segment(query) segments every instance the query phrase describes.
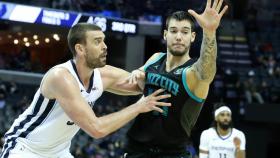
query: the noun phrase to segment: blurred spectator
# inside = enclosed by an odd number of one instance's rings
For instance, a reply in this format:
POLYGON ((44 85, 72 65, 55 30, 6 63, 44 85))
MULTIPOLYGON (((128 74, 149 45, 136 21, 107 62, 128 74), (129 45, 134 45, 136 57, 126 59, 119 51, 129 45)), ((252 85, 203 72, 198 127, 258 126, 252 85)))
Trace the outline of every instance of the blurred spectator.
POLYGON ((1 137, 4 135, 0 133, 0 150, 1 152, 3 147, 4 141, 4 137, 1 137))
POLYGON ((3 95, 5 99, 7 88, 7 87, 4 82, 3 83, 0 79, 0 94, 4 94, 3 95))
POLYGON ((264 104, 263 98, 262 97, 256 85, 257 84, 255 80, 254 81, 255 73, 252 71, 251 71, 248 73, 249 77, 244 83, 244 87, 246 99, 249 104, 253 103, 252 102, 252 97, 253 97, 259 102, 257 103, 264 104))
POLYGON ((15 82, 11 82, 9 83, 9 87, 8 91, 10 95, 12 95, 16 93, 18 93, 18 88, 16 83, 15 82))
POLYGON ((100 6, 98 2, 97 1, 99 0, 75 0, 74 4, 78 6, 76 7, 80 10, 79 11, 87 12, 91 13, 92 12, 102 11, 103 9, 101 5, 100 6))
POLYGON ((265 54, 270 55, 272 55, 273 51, 273 47, 271 42, 267 42, 263 44, 262 49, 265 53, 265 54))
POLYGON ((276 62, 273 56, 271 54, 268 58, 267 65, 266 65, 268 73, 268 74, 272 76, 274 74, 274 70, 275 68, 276 62))
POLYGON ((263 53, 260 49, 258 44, 256 43, 251 47, 253 47, 252 51, 253 55, 253 59, 255 63, 256 66, 264 66, 265 60, 264 62, 264 57, 263 53))
POLYGON ((76 146, 75 149, 74 154, 73 152, 73 156, 78 157, 85 157, 83 154, 82 150, 80 150, 82 149, 76 146))
POLYGON ((0 93, 0 112, 3 108, 4 110, 5 105, 6 107, 5 95, 2 93, 0 93))
POLYGON ((52 8, 66 10, 74 10, 76 9, 72 6, 75 6, 75 4, 72 4, 72 0, 53 0, 51 4, 52 8))
POLYGON ((255 4, 251 4, 249 7, 248 11, 247 12, 247 24, 246 26, 249 31, 256 32, 257 30, 257 15, 258 9, 257 9, 255 4))
POLYGON ((232 70, 228 68, 228 69, 225 70, 224 75, 224 95, 225 95, 224 97, 229 104, 234 104, 233 101, 235 101, 236 103, 238 95, 237 94, 239 86, 238 84, 239 78, 238 74, 237 73, 232 71, 232 70))
POLYGON ((30 102, 28 98, 28 96, 24 95, 21 100, 16 103, 13 108, 15 112, 16 110, 18 113, 19 114, 23 112, 29 105, 29 101, 30 102))
POLYGON ((96 147, 93 143, 89 142, 88 142, 84 149, 85 154, 88 155, 94 155, 96 152, 96 147))
POLYGON ((274 75, 276 79, 280 79, 280 65, 277 65, 275 69, 275 71, 274 75))
POLYGON ((267 102, 271 102, 271 94, 270 87, 266 81, 264 79, 261 84, 261 93, 260 93, 263 97, 266 103, 267 102))

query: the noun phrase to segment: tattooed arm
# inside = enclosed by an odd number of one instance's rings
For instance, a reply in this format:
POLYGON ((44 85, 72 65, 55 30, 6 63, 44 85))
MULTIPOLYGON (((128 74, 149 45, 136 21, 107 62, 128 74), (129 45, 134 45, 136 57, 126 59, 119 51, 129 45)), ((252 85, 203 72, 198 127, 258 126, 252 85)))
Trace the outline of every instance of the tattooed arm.
POLYGON ((217 49, 217 45, 215 33, 211 34, 207 33, 204 32, 203 34, 202 47, 201 45, 200 57, 197 62, 193 65, 192 69, 195 73, 198 79, 201 80, 205 81, 209 83, 213 81, 216 71, 216 67, 217 49))
POLYGON ((203 99, 207 97, 210 83, 213 81, 216 71, 217 46, 216 37, 216 31, 220 23, 222 17, 226 11, 228 7, 226 4, 222 9, 223 0, 207 0, 206 8, 202 14, 198 14, 192 10, 187 11, 195 18, 199 25, 203 30, 203 37, 200 54, 200 57, 197 62, 193 64, 191 68, 187 70, 186 77, 189 90, 196 96, 203 99), (210 2, 213 1, 213 5, 212 2, 210 2))
POLYGON ((200 81, 205 81, 209 83, 211 83, 214 78, 216 71, 216 66, 217 48, 216 35, 216 31, 220 23, 222 17, 228 7, 227 4, 221 11, 222 3, 223 5, 223 0, 213 0, 213 4, 212 4, 211 0, 207 0, 206 8, 202 14, 198 14, 194 11, 192 10, 188 10, 188 11, 196 20, 200 26, 203 30, 203 39, 201 48, 200 57, 197 62, 193 65, 192 71, 194 71, 197 77, 200 81))
POLYGON ((204 81, 211 83, 214 78, 214 77, 216 70, 217 45, 216 40, 216 31, 220 23, 221 19, 223 15, 226 11, 228 7, 227 4, 221 11, 222 3, 223 5, 223 0, 213 0, 213 4, 212 4, 211 0, 207 0, 206 8, 202 14, 198 14, 194 11, 192 10, 188 10, 188 11, 196 20, 200 26, 203 30, 203 39, 201 49, 200 57, 198 61, 193 66, 193 70, 197 76, 198 79, 204 81))

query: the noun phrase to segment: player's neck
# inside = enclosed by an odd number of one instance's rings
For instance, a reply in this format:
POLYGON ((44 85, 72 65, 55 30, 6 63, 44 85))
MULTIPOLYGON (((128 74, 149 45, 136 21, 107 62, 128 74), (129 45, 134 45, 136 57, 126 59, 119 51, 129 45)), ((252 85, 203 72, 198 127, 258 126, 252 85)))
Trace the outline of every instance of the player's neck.
POLYGON ((83 83, 83 84, 87 90, 88 87, 90 82, 90 78, 93 72, 93 69, 89 68, 85 65, 85 62, 83 62, 80 60, 75 60, 74 58, 74 64, 75 62, 78 73, 79 77, 83 83))
POLYGON ((226 130, 223 129, 219 127, 217 127, 217 131, 220 136, 224 136, 228 135, 231 131, 233 129, 229 128, 226 130))
POLYGON ((179 66, 184 64, 184 63, 190 59, 189 53, 188 52, 186 53, 182 56, 175 56, 168 52, 167 54, 166 67, 166 71, 168 72, 179 66))

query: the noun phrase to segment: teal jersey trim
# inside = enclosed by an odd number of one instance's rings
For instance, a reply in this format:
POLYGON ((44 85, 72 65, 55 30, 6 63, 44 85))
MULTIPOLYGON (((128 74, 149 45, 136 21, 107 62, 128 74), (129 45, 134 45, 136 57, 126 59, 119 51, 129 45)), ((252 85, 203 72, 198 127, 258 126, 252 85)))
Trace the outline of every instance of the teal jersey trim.
POLYGON ((146 70, 149 66, 153 64, 162 58, 165 54, 166 53, 160 53, 157 57, 156 56, 154 60, 153 58, 153 60, 149 62, 144 65, 144 70, 146 73, 146 70))
POLYGON ((205 99, 200 98, 194 95, 190 90, 187 84, 187 80, 186 73, 187 68, 188 68, 190 67, 186 67, 183 71, 182 76, 182 81, 185 89, 189 96, 196 101, 200 103, 204 102, 205 99))

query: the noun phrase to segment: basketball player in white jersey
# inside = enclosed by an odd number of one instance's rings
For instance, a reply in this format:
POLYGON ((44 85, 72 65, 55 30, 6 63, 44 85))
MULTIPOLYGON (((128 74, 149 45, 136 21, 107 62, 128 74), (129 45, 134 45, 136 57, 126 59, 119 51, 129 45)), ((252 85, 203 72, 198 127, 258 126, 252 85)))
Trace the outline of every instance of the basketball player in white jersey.
POLYGON ((199 154, 199 158, 245 158, 245 151, 246 141, 245 136, 243 132, 237 129, 233 128, 231 110, 226 106, 222 104, 223 105, 216 109, 214 115, 215 115, 215 119, 212 127, 208 129, 203 131, 200 138, 199 154))
POLYGON ((162 99, 169 98, 170 94, 160 95, 163 90, 158 90, 149 96, 141 98, 138 102, 129 106, 118 112, 100 117, 96 117, 91 107, 93 106, 95 102, 101 95, 103 91, 107 91, 119 94, 128 95, 137 94, 140 90, 137 85, 126 85, 119 83, 130 74, 126 71, 110 66, 106 65, 107 46, 104 42, 105 36, 99 27, 95 25, 83 23, 79 23, 71 28, 68 35, 68 44, 73 55, 73 59, 65 63, 55 66, 46 73, 42 80, 40 87, 36 93, 31 104, 14 122, 12 126, 5 135, 5 143, 0 158, 73 158, 69 151, 71 140, 80 128, 94 138, 101 138, 115 131, 127 123, 141 113, 148 112, 154 110, 164 112, 158 106, 170 106, 170 103, 158 102, 162 99))

